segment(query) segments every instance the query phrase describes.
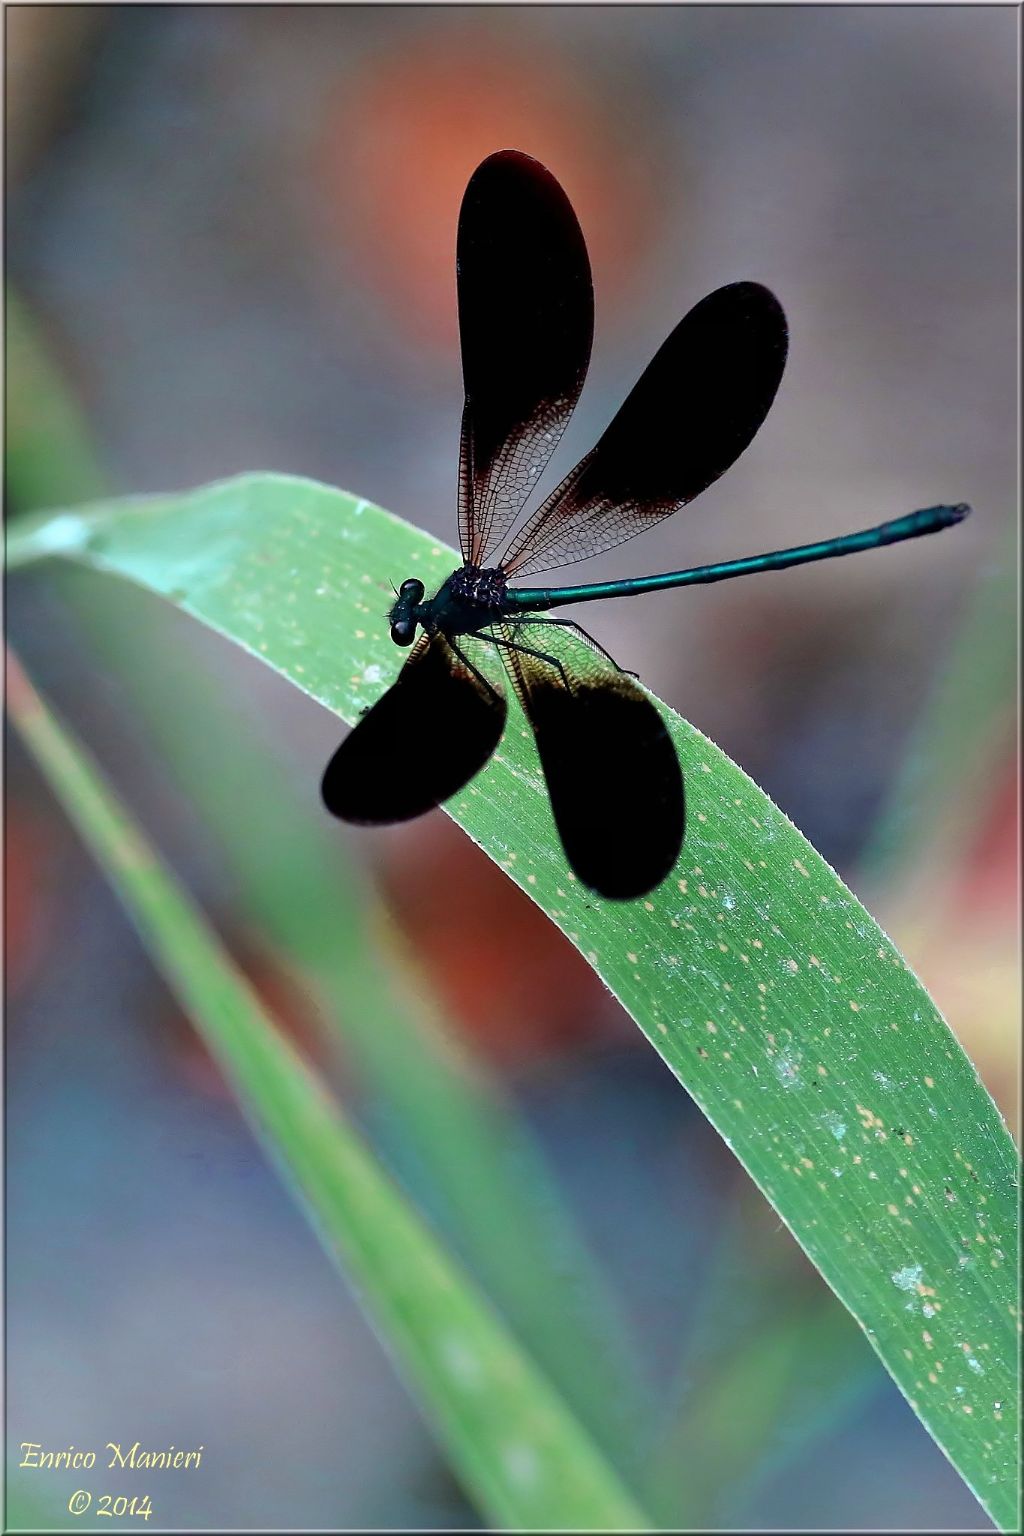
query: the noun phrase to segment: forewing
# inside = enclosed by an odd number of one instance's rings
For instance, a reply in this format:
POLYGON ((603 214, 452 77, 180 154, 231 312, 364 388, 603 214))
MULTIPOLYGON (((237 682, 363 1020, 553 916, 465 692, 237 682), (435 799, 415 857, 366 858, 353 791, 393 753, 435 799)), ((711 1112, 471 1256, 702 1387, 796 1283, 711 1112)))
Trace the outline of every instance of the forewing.
POLYGON ((405 821, 426 812, 458 792, 481 768, 497 746, 506 719, 506 703, 500 692, 459 659, 442 636, 420 636, 394 684, 354 727, 330 760, 322 779, 321 794, 328 811, 341 819, 358 824, 384 824, 405 821))
POLYGON ((562 670, 521 650, 503 650, 507 666, 534 733, 557 828, 568 863, 580 881, 601 896, 619 901, 645 896, 670 873, 681 851, 685 822, 683 778, 676 750, 660 713, 636 681, 600 656, 581 657, 578 646, 570 651, 554 625, 503 626, 502 634, 515 646, 528 646, 561 662, 562 670))
POLYGON ((582 387, 589 361, 593 328, 593 298, 590 268, 582 232, 566 195, 554 177, 536 159, 505 149, 486 158, 471 177, 462 202, 457 239, 458 307, 465 392, 460 465, 460 536, 464 559, 482 567, 490 550, 503 540, 536 485, 570 417, 582 387))
POLYGON ((783 310, 768 288, 743 281, 720 288, 701 301, 681 320, 654 358, 597 444, 525 524, 501 562, 508 576, 519 576, 577 562, 631 538, 695 498, 733 463, 751 442, 770 408, 782 376, 787 352, 787 329, 783 310))

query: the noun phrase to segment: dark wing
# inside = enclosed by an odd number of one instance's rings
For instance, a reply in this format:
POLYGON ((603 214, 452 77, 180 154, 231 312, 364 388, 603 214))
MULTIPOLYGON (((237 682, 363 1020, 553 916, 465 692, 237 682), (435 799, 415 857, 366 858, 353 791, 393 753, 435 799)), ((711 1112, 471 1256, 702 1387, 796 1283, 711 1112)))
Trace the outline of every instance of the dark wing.
POLYGON ((608 549, 641 532, 696 497, 738 458, 757 433, 775 397, 787 355, 787 331, 784 312, 772 293, 758 283, 740 282, 713 291, 687 314, 664 343, 593 450, 578 465, 517 534, 501 563, 507 575, 522 575, 576 562, 608 549))
POLYGON ((464 560, 478 566, 509 531, 553 453, 580 394, 589 361, 593 328, 593 292, 584 238, 570 203, 557 181, 540 163, 519 151, 503 150, 486 158, 470 178, 461 206, 457 245, 458 306, 465 394, 460 461, 460 538, 464 560))
POLYGON ((645 896, 670 873, 681 851, 685 822, 683 778, 676 750, 659 711, 634 679, 598 656, 582 661, 578 646, 569 654, 559 629, 548 624, 502 625, 502 634, 514 644, 564 660, 564 677, 554 665, 518 650, 505 650, 502 655, 533 730, 557 828, 567 860, 580 881, 601 896, 619 901, 645 896))
POLYGON ((331 759, 322 778, 321 795, 328 810, 340 819, 357 824, 387 824, 411 819, 438 805, 459 791, 487 761, 501 738, 506 716, 505 699, 457 657, 443 637, 422 635, 414 647, 394 684, 355 726, 331 759))

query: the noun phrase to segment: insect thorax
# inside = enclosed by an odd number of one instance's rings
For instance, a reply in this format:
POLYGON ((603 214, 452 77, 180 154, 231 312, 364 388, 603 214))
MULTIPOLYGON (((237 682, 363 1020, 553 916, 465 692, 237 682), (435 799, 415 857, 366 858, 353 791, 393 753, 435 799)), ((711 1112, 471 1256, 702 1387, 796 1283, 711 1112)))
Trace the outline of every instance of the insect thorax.
POLYGON ((489 610, 502 609, 506 599, 507 582, 504 572, 499 568, 481 569, 469 563, 454 571, 449 579, 448 588, 451 596, 462 602, 489 610))

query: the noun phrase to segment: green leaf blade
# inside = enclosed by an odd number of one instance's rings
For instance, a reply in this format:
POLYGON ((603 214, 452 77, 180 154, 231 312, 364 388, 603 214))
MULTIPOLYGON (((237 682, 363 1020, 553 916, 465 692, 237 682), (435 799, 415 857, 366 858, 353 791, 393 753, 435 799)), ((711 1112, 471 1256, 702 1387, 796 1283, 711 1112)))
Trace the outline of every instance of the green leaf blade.
MULTIPOLYGON (((970 1062, 898 951, 820 856, 746 775, 699 732, 665 708, 688 783, 688 828, 681 863, 669 880, 645 901, 615 906, 578 887, 564 864, 526 723, 514 712, 493 762, 446 810, 550 915, 590 961, 711 1120, 866 1334, 917 1413, 997 1523, 1012 1526, 1017 1514, 1017 1158, 1009 1135, 970 1062)), ((353 722, 393 679, 399 662, 383 619, 393 582, 415 573, 431 591, 458 562, 453 552, 367 503, 308 481, 256 475, 176 496, 85 509, 89 532, 73 556, 158 591, 258 656, 326 706, 353 722)))

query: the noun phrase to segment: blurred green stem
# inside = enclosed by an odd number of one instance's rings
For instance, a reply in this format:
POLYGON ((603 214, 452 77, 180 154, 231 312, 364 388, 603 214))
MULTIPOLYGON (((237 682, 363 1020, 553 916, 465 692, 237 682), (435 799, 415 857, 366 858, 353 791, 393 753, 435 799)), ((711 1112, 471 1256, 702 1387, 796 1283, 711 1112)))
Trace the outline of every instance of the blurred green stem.
POLYGON ((749 1500, 768 1473, 802 1455, 856 1411, 885 1378, 862 1333, 836 1300, 812 1281, 787 1248, 781 1270, 770 1269, 758 1240, 761 1212, 754 1208, 755 1198, 738 1178, 723 1205, 725 1214, 717 1234, 710 1237, 711 1255, 694 1312, 689 1316, 665 1425, 654 1449, 645 1485, 647 1502, 662 1525, 742 1526, 757 1519, 749 1500), (754 1289, 749 1282, 753 1272, 760 1278, 754 1289))
POLYGON ((108 875, 155 963, 207 1042, 259 1138, 293 1185, 328 1251, 341 1261, 427 1410, 428 1419, 473 1496, 494 1521, 514 1528, 645 1528, 644 1518, 563 1404, 375 1163, 372 1155, 289 1043, 277 1032, 248 983, 215 941, 198 910, 169 874, 73 739, 41 701, 15 657, 8 656, 8 709, 17 730, 88 847, 108 875), (462 1352, 453 1357, 446 1340, 462 1352))
POLYGON ((14 493, 21 507, 72 505, 103 496, 107 481, 93 452, 89 430, 70 392, 64 387, 60 371, 47 354, 28 309, 10 288, 6 289, 5 308, 8 381, 5 459, 5 474, 9 494, 14 493))

